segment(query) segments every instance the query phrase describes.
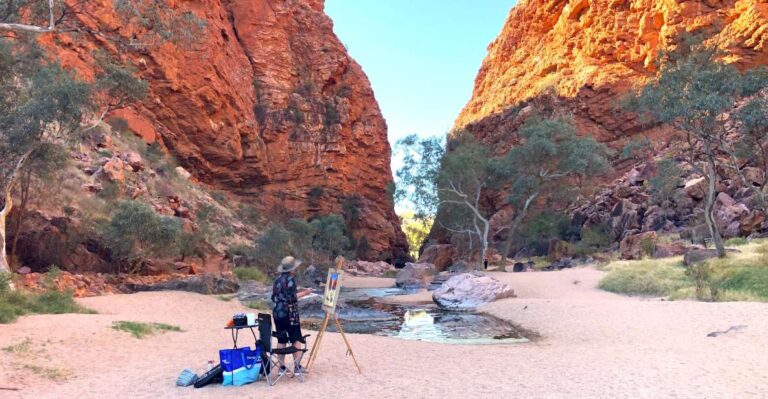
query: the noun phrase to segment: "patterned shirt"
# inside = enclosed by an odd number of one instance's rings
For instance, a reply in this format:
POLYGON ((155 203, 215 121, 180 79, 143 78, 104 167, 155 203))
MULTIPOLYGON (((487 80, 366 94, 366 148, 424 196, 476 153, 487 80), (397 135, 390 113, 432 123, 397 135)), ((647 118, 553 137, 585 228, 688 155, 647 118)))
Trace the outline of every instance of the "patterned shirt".
POLYGON ((297 302, 297 285, 293 276, 289 273, 283 273, 278 276, 273 285, 273 289, 272 300, 275 304, 273 314, 276 319, 283 319, 287 318, 292 325, 299 325, 300 323, 297 302))

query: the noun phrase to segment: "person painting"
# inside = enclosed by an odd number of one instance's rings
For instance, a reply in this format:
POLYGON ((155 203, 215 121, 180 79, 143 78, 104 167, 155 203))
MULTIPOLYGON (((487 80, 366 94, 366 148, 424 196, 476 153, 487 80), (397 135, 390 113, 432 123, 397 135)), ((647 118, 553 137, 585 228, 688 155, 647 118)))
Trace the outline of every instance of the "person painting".
MULTIPOLYGON (((311 287, 298 292, 295 276, 301 261, 287 255, 281 262, 277 270, 277 277, 273 285, 272 301, 275 305, 273 309, 273 315, 278 343, 277 348, 284 348, 290 343, 299 350, 304 339, 301 331, 297 300, 312 293, 311 287)), ((299 354, 294 352, 294 373, 303 373, 303 368, 298 364, 299 354)), ((284 355, 278 356, 281 368, 285 368, 284 355)))

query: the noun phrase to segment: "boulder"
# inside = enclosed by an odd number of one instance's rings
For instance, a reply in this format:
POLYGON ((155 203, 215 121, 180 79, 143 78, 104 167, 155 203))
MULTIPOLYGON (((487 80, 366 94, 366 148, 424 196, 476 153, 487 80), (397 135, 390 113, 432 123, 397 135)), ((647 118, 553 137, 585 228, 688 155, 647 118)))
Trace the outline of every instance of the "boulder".
POLYGON ((549 267, 553 270, 561 270, 567 268, 572 268, 574 265, 573 259, 569 257, 565 257, 567 258, 562 258, 552 263, 549 267))
POLYGON ((731 237, 739 235, 741 222, 740 219, 749 217, 750 211, 744 204, 736 202, 732 197, 722 191, 717 196, 715 203, 713 215, 715 220, 719 227, 723 230, 724 236, 731 237))
POLYGON ((759 230, 766 219, 766 215, 764 212, 755 210, 748 215, 744 217, 740 220, 740 235, 744 236, 748 236, 754 232, 759 230))
POLYGON ((190 209, 186 207, 182 206, 178 206, 174 211, 174 215, 177 217, 185 219, 190 219, 192 216, 190 209))
POLYGON ((434 265, 427 263, 412 263, 408 262, 405 267, 398 272, 396 279, 396 286, 403 288, 420 288, 428 286, 433 277, 436 273, 436 269, 434 265))
POLYGON ((655 231, 648 232, 631 235, 624 238, 620 243, 620 254, 622 259, 640 259, 645 255, 650 256, 654 254, 657 241, 657 235, 655 231))
POLYGON ((717 257, 717 253, 715 249, 692 249, 684 255, 683 261, 686 266, 690 266, 696 263, 702 262, 708 259, 715 258, 717 257))
POLYGON ((671 257, 675 256, 684 255, 688 251, 688 247, 682 242, 677 241, 672 243, 664 244, 657 243, 654 250, 653 257, 655 259, 671 257))
POLYGON ((387 272, 396 270, 394 266, 384 261, 372 262, 357 260, 358 261, 346 262, 344 266, 344 269, 355 275, 378 276, 383 276, 387 272))
POLYGON ((434 265, 437 271, 443 271, 447 268, 452 265, 458 256, 458 250, 451 244, 439 244, 429 246, 424 250, 419 259, 419 263, 429 263, 434 265))
POLYGON ((696 200, 701 200, 705 198, 707 190, 707 183, 704 177, 700 177, 687 180, 684 184, 683 191, 690 197, 696 200))
POLYGON ((124 171, 125 165, 121 159, 117 157, 113 157, 113 158, 109 160, 102 166, 102 170, 106 178, 113 182, 121 183, 125 180, 124 171))
POLYGON ((515 297, 514 291, 510 287, 490 276, 477 272, 458 274, 450 278, 434 291, 432 297, 434 302, 441 308, 449 310, 472 310, 484 304, 503 298, 515 297))
POLYGON ((132 169, 132 171, 136 172, 140 171, 144 169, 144 165, 142 157, 138 153, 134 152, 124 152, 120 157, 124 162, 126 164, 132 169))
POLYGON ((468 265, 463 261, 458 261, 453 263, 450 267, 448 267, 447 271, 454 273, 464 273, 474 269, 468 265))
POLYGON ((561 240, 552 240, 549 245, 548 252, 548 257, 550 261, 557 261, 564 258, 571 257, 573 254, 573 246, 569 243, 565 241, 561 240))
POLYGON ((763 171, 759 168, 755 167, 745 167, 742 171, 748 183, 758 186, 761 186, 765 180, 765 175, 763 171))
POLYGON ((175 168, 175 171, 177 175, 186 180, 190 179, 191 175, 191 173, 187 171, 187 170, 180 166, 179 166, 175 168))
POLYGON ((103 190, 103 186, 100 183, 97 182, 93 183, 85 183, 81 185, 81 187, 82 191, 90 193, 97 193, 103 190))

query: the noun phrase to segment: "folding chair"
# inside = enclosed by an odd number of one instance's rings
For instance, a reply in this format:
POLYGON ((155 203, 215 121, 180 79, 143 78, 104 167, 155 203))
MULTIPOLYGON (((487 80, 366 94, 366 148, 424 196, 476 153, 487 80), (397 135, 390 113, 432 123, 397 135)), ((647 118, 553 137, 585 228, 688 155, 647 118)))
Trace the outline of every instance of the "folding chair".
POLYGON ((308 351, 306 339, 311 335, 307 334, 303 336, 300 342, 304 345, 299 350, 292 345, 284 348, 271 348, 271 337, 277 337, 277 333, 272 331, 272 318, 270 314, 258 313, 260 339, 262 351, 262 368, 265 377, 269 385, 273 386, 284 376, 295 377, 304 383, 304 373, 295 371, 296 365, 300 365, 304 355, 308 351), (280 365, 279 358, 280 355, 292 357, 294 353, 299 353, 298 359, 295 361, 294 368, 290 370, 286 367, 280 365), (277 377, 273 376, 273 371, 277 371, 277 377))

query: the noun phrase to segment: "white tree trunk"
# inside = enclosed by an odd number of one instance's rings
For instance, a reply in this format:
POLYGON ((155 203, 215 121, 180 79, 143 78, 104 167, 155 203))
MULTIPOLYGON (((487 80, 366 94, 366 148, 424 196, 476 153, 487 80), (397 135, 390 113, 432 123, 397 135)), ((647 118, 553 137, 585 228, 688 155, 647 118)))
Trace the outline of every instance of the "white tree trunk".
POLYGON ((705 141, 705 149, 707 157, 707 163, 708 185, 707 196, 705 206, 705 220, 717 252, 718 257, 723 258, 727 255, 726 254, 722 238, 713 214, 716 195, 716 184, 717 176, 715 158, 711 148, 710 143, 705 141))
MULTIPOLYGON (((6 241, 6 225, 7 217, 13 207, 12 192, 12 185, 10 185, 6 188, 4 208, 0 212, 0 272, 11 273, 10 265, 7 258, 6 241)), ((14 283, 9 281, 9 285, 11 290, 15 289, 14 283)))

